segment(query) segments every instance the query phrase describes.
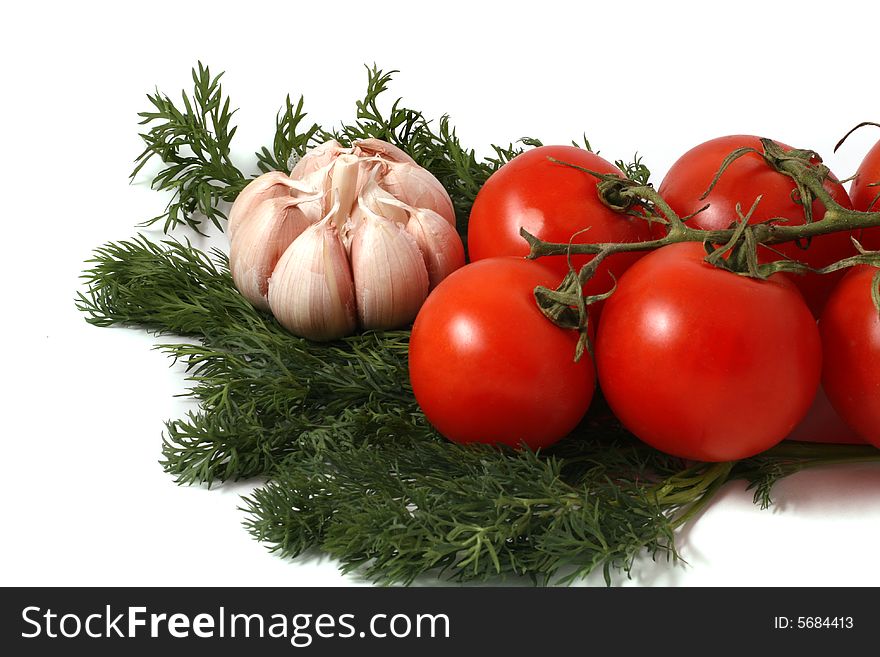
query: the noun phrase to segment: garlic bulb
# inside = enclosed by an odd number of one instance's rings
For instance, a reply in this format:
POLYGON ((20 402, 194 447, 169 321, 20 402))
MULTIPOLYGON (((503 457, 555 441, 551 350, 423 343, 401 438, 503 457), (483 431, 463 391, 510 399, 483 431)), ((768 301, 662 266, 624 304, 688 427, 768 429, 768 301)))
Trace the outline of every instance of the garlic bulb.
POLYGON ((332 140, 310 150, 297 162, 289 176, 277 171, 258 177, 243 190, 230 213, 230 267, 236 286, 255 307, 271 311, 282 325, 295 334, 315 340, 332 340, 349 334, 360 328, 382 330, 401 327, 412 321, 428 294, 445 276, 464 264, 464 247, 454 227, 453 205, 440 182, 397 147, 371 138, 346 147, 332 140))

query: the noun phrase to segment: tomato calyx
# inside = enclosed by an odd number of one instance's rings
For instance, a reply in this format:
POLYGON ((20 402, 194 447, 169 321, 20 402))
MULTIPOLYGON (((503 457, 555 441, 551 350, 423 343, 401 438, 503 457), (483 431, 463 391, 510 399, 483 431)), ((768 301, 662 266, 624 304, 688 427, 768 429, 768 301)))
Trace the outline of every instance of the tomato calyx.
POLYGON ((572 266, 558 287, 554 289, 538 285, 533 292, 537 304, 542 313, 555 325, 565 330, 576 330, 579 336, 576 346, 574 359, 577 363, 586 351, 592 359, 593 353, 590 335, 591 327, 588 306, 609 299, 616 289, 616 278, 609 272, 612 279, 612 288, 601 294, 584 294, 581 279, 591 279, 604 258, 596 256, 578 272, 572 266))
POLYGON ((618 212, 627 212, 640 200, 638 196, 626 193, 629 188, 640 184, 617 173, 601 173, 579 165, 548 156, 548 161, 578 170, 588 174, 597 179, 597 192, 600 199, 607 207, 618 212))
POLYGON ((738 274, 764 280, 775 272, 767 271, 764 265, 759 264, 757 254, 758 243, 750 224, 750 220, 761 199, 759 195, 746 215, 742 214, 741 206, 737 203, 736 210, 739 219, 733 234, 727 243, 718 247, 708 240, 703 243, 707 253, 705 260, 710 265, 738 274))
MULTIPOLYGON (((708 188, 700 198, 704 201, 715 187, 723 174, 736 160, 748 154, 754 153, 761 157, 771 169, 792 179, 796 187, 792 192, 792 200, 802 207, 806 226, 814 222, 813 201, 819 198, 827 207, 827 201, 836 204, 824 186, 827 180, 836 180, 817 152, 809 149, 791 149, 787 150, 771 139, 761 138, 761 150, 753 147, 745 147, 734 150, 723 161, 708 188)), ((803 239, 799 238, 793 239, 798 247, 804 250, 808 249, 812 235, 803 239)))
MULTIPOLYGON (((638 180, 631 179, 617 173, 600 173, 579 165, 554 158, 548 157, 551 162, 572 168, 590 175, 597 179, 596 193, 600 201, 612 211, 646 220, 650 225, 655 223, 667 226, 671 223, 665 212, 658 214, 654 211, 655 203, 658 198, 652 184, 638 180)), ((676 214, 673 220, 679 220, 676 214)), ((661 198, 660 203, 664 205, 661 198)))

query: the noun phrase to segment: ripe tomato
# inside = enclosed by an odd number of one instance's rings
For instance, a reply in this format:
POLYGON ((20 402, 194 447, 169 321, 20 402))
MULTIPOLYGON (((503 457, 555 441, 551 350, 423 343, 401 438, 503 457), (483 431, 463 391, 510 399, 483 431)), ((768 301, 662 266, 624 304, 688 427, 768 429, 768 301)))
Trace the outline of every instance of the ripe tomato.
POLYGON ((704 262, 705 250, 699 243, 669 245, 645 256, 626 273, 605 306, 599 325, 595 349, 600 386, 610 406, 622 423, 640 439, 669 454, 702 461, 727 461, 755 455, 782 440, 805 415, 818 389, 821 365, 821 349, 816 323, 799 292, 789 278, 778 274, 763 282, 720 270, 704 262))
MULTIPOLYGON (((519 233, 521 227, 545 241, 561 243, 635 242, 653 239, 648 221, 614 212, 600 201, 596 191, 597 181, 592 175, 564 165, 549 161, 549 157, 602 173, 622 174, 615 166, 592 152, 571 146, 543 146, 525 152, 504 165, 488 179, 477 195, 470 216, 468 228, 468 249, 472 261, 503 255, 526 256, 530 249, 519 233)), ((608 271, 618 278, 642 253, 616 254, 604 262, 585 289, 589 295, 607 291, 612 285, 608 271)), ((568 271, 566 256, 552 256, 540 259, 556 273, 558 283, 568 271)), ((584 255, 572 257, 572 263, 576 270, 593 257, 584 255)))
MULTIPOLYGON (((738 202, 744 214, 748 211, 758 196, 762 196, 750 223, 759 223, 775 217, 785 218, 791 226, 804 224, 803 207, 794 201, 795 185, 790 178, 771 169, 758 153, 750 153, 738 159, 728 167, 706 199, 699 199, 708 188, 726 156, 742 147, 762 148, 758 136, 736 135, 714 139, 697 146, 680 157, 669 170, 658 190, 676 213, 683 217, 695 212, 708 203, 709 207, 688 221, 691 226, 707 230, 726 229, 737 217, 735 209, 738 202)), ((801 261, 813 267, 823 267, 855 253, 849 233, 836 233, 814 238, 806 249, 795 241, 771 247, 789 258, 801 261)), ((793 276, 814 315, 818 316, 833 287, 840 278, 840 274, 824 275, 793 276)), ((852 207, 849 198, 841 183, 829 181, 824 185, 836 201, 846 207, 852 207)), ((781 257, 769 247, 759 247, 759 260, 767 263, 781 257)), ((818 222, 824 215, 824 207, 816 200, 812 207, 814 220, 818 222)))
POLYGON ((556 286, 556 275, 538 262, 511 257, 486 259, 466 266, 450 275, 430 295, 417 316, 411 335, 409 357, 410 377, 415 397, 430 422, 447 438, 457 443, 484 442, 536 448, 546 447, 567 435, 578 423, 590 405, 595 383, 594 365, 586 354, 577 364, 573 361, 578 334, 561 329, 542 316, 532 293, 535 285, 556 286))
MULTIPOLYGON (((861 211, 880 211, 880 183, 880 160, 880 141, 867 154, 858 169, 850 188, 850 194, 854 208, 861 211)), ((864 247, 873 250, 880 250, 880 228, 863 229, 860 240, 864 247)))
POLYGON ((877 269, 868 265, 856 268, 847 274, 832 294, 819 323, 824 354, 823 385, 832 404, 843 419, 868 442, 880 447, 880 315, 871 298, 871 284, 877 269))

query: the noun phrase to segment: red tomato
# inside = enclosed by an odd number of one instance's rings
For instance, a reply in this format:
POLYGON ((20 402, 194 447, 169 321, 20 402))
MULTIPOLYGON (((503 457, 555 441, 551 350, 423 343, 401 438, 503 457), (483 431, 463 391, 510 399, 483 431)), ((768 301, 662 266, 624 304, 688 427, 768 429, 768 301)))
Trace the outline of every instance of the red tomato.
MULTIPOLYGON (((683 217, 695 212, 708 203, 709 207, 688 221, 691 226, 708 230, 726 229, 737 217, 735 209, 738 202, 744 214, 748 211, 758 196, 763 196, 750 222, 759 223, 775 217, 785 218, 790 226, 804 224, 803 208, 793 200, 795 185, 790 178, 771 169, 758 153, 750 153, 738 159, 726 169, 711 193, 705 200, 699 199, 708 188, 726 156, 742 147, 762 148, 758 136, 736 135, 714 139, 697 146, 686 153, 673 164, 660 186, 659 192, 677 214, 683 217)), ((849 233, 837 233, 814 238, 806 249, 794 242, 772 246, 789 258, 801 261, 815 268, 823 267, 855 253, 849 233)), ((836 282, 841 278, 840 274, 824 275, 807 274, 793 277, 814 314, 818 316, 836 282)), ((835 200, 845 207, 852 207, 849 198, 841 183, 829 181, 825 186, 835 200)), ((776 261, 780 256, 768 247, 759 247, 760 262, 776 261)), ((818 200, 813 205, 813 217, 816 222, 824 216, 824 208, 818 200)), ((792 148, 780 143, 785 150, 792 148)))
POLYGON ((880 315, 871 298, 871 284, 877 268, 862 265, 847 274, 831 296, 819 323, 824 353, 823 384, 831 403, 843 419, 868 442, 880 447, 880 315))
MULTIPOLYGON (((527 151, 504 165, 488 179, 477 195, 470 216, 468 228, 468 249, 472 261, 503 255, 526 256, 530 249, 519 233, 521 227, 545 241, 563 243, 636 242, 653 238, 647 221, 612 211, 599 200, 596 191, 597 180, 592 175, 549 160, 550 157, 598 172, 622 175, 619 169, 594 153, 571 146, 544 146, 527 151)), ((608 271, 618 278, 642 253, 614 255, 605 261, 585 289, 588 294, 598 294, 606 291, 613 286, 608 271)), ((553 256, 540 259, 557 274, 557 284, 568 271, 566 256, 553 256)), ((593 256, 577 256, 571 259, 576 270, 590 260, 593 256)))
POLYGON ((821 349, 816 323, 796 287, 787 277, 778 274, 763 282, 723 271, 704 262, 705 250, 699 243, 674 244, 646 255, 626 273, 604 308, 595 347, 600 386, 612 410, 630 431, 647 443, 669 454, 701 461, 729 461, 754 455, 781 441, 806 414, 818 388, 821 365, 821 349))
POLYGON ((411 335, 409 355, 410 377, 415 397, 426 416, 442 435, 457 443, 484 442, 539 448, 547 446, 566 436, 581 420, 591 401, 595 383, 594 367, 588 355, 574 363, 577 332, 560 329, 547 320, 537 307, 532 291, 536 285, 556 286, 558 276, 537 262, 510 257, 486 259, 466 266, 450 275, 431 293, 417 316, 411 335))
MULTIPOLYGON (((863 211, 880 211, 880 183, 880 160, 880 141, 868 153, 861 164, 850 187, 850 194, 854 208, 863 211)), ((880 250, 880 228, 863 229, 860 240, 864 247, 873 250, 880 250)))

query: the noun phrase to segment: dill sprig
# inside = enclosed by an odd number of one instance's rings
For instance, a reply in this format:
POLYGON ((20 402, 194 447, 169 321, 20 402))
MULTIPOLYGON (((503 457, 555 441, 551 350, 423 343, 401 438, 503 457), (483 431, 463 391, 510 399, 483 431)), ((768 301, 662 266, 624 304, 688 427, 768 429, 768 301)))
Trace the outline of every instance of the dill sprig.
POLYGON ((194 88, 191 96, 181 92, 182 109, 177 107, 170 97, 158 91, 147 96, 152 108, 139 114, 142 124, 151 126, 147 132, 140 134, 146 148, 135 160, 136 165, 130 176, 132 180, 155 155, 166 165, 151 182, 154 189, 172 191, 172 197, 164 213, 144 223, 150 225, 163 220, 165 233, 183 223, 198 232, 202 215, 219 227, 225 215, 218 207, 221 201, 232 201, 248 181, 231 160, 229 147, 237 128, 229 125, 235 110, 231 110, 229 97, 224 97, 220 80, 223 74, 212 76, 209 69, 200 62, 192 72, 194 88))
POLYGON ((271 171, 289 171, 288 164, 292 157, 299 158, 303 156, 309 148, 325 140, 328 136, 318 124, 314 123, 302 130, 301 125, 307 115, 304 109, 304 97, 300 96, 296 104, 292 103, 290 95, 285 98, 285 108, 276 117, 276 129, 271 149, 266 146, 256 153, 259 170, 264 173, 271 171))

